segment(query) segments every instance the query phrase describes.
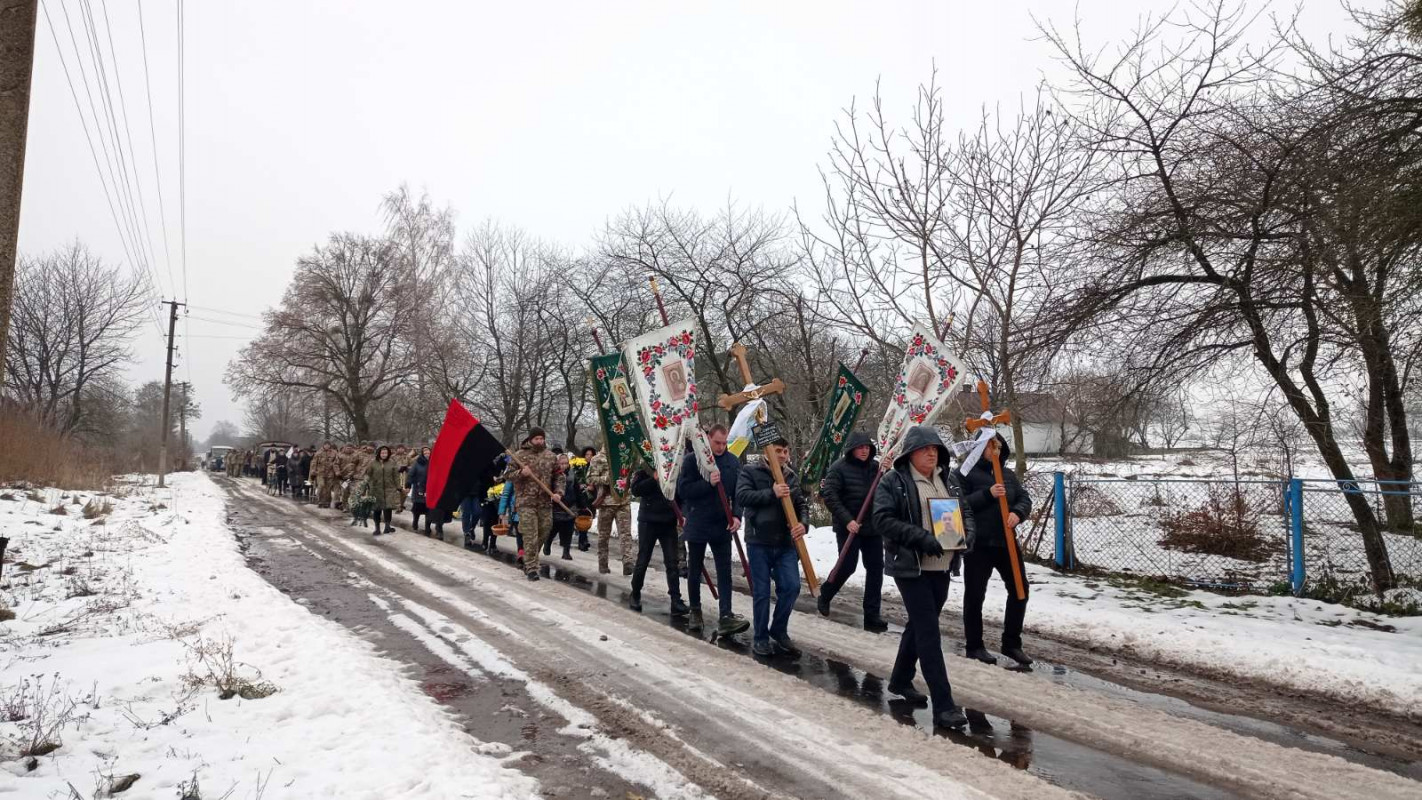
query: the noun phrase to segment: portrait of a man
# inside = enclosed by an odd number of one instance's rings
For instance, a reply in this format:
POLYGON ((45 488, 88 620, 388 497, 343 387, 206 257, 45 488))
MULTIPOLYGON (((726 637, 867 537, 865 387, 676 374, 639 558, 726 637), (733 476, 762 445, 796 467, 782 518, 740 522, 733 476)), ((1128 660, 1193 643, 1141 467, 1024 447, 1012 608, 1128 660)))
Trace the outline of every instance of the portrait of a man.
POLYGON ((662 365, 661 370, 668 397, 671 402, 683 402, 688 394, 688 382, 684 361, 677 360, 662 365))

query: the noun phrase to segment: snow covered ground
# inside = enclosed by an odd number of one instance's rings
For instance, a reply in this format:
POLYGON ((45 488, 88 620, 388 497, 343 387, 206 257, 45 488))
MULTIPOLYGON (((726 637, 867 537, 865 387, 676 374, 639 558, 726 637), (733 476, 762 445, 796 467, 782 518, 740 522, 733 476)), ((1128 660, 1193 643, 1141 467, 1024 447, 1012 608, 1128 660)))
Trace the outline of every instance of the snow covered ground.
POLYGON ((9 537, 0 601, 15 617, 0 623, 0 795, 39 797, 104 796, 130 776, 139 776, 122 797, 175 797, 197 784, 203 797, 526 797, 537 793, 537 782, 488 755, 390 662, 334 624, 307 613, 247 568, 224 518, 223 494, 205 475, 176 474, 165 491, 132 479, 112 499, 112 513, 90 520, 82 512, 94 493, 0 490, 0 534, 9 537), (38 732, 58 749, 36 758, 23 756, 38 732), (222 700, 222 686, 237 694, 222 700))
MULTIPOLYGON (((1222 676, 1235 676, 1372 706, 1422 720, 1422 617, 1393 618, 1312 600, 1265 596, 1232 596, 1117 580, 1071 576, 1029 563, 1030 597, 1026 623, 1030 651, 1032 632, 1222 676)), ((838 555, 833 531, 816 527, 806 538, 820 579, 828 577, 838 555)), ((1000 623, 1007 590, 1000 580, 990 582, 983 615, 1000 623)), ((944 618, 962 617, 961 583, 954 580, 944 618)), ((863 587, 862 566, 849 580, 849 584, 863 587)), ((885 580, 885 595, 896 594, 892 580, 885 580)))

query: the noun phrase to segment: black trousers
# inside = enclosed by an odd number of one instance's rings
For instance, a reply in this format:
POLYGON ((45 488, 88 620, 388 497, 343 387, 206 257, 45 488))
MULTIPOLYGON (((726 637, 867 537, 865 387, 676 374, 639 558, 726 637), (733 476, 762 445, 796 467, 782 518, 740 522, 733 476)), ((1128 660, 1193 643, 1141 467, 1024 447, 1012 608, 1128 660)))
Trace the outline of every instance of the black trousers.
POLYGON ((731 536, 725 536, 711 542, 693 541, 686 542, 689 553, 688 560, 688 594, 691 607, 699 608, 701 604, 700 589, 706 549, 711 549, 717 576, 718 610, 721 617, 729 616, 732 612, 732 595, 731 536))
POLYGON ((949 593, 950 577, 948 571, 923 571, 919 577, 894 578, 908 617, 908 621, 903 632, 890 681, 892 685, 903 686, 911 684, 917 669, 921 667, 935 713, 948 710, 953 704, 952 694, 942 648, 939 616, 949 593))
POLYGON ((645 575, 655 549, 660 545, 663 559, 663 570, 666 576, 669 598, 680 599, 678 563, 679 542, 675 523, 646 523, 639 520, 638 531, 638 555, 631 582, 632 591, 639 595, 644 584, 645 575))
POLYGON ((550 554, 554 537, 558 538, 559 545, 566 551, 570 548, 574 531, 574 520, 554 517, 552 524, 552 531, 544 547, 544 554, 550 554))
MULTIPOLYGON (((1006 548, 981 546, 964 556, 963 578, 964 586, 963 617, 966 649, 970 650, 984 647, 983 636, 982 609, 987 585, 994 571, 998 573, 1007 587, 1007 597, 1004 616, 1002 644, 1003 649, 1022 647, 1021 637, 1027 601, 1016 598, 1011 565, 1006 548)), ((1024 594, 1030 595, 1024 568, 1023 579, 1024 594)))
POLYGON ((412 501, 411 506, 412 519, 411 526, 412 530, 417 530, 419 526, 419 521, 421 516, 426 516, 426 532, 432 522, 424 501, 412 501))
MULTIPOLYGON (((832 599, 855 572, 862 554, 866 572, 864 588, 863 611, 866 620, 878 620, 881 615, 881 599, 883 576, 883 550, 881 538, 856 536, 848 551, 843 565, 833 582, 826 580, 821 589, 823 598, 832 599)), ((847 532, 842 533, 836 532, 839 550, 843 550, 848 536, 847 532)))

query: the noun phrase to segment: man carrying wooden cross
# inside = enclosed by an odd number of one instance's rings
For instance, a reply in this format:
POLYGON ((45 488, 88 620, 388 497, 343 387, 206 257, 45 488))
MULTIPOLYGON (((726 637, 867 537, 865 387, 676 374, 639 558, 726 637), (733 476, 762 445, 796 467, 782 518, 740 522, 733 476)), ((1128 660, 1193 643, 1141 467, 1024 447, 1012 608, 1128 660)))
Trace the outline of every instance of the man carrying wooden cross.
POLYGON ((963 612, 966 656, 990 664, 996 664, 996 658, 984 647, 982 610, 987 584, 995 570, 1008 589, 1003 625, 1002 654, 1025 667, 1034 662, 1022 649, 1022 631, 1027 601, 1028 584, 1015 539, 1015 527, 1031 514, 1032 500, 1013 471, 1003 465, 1011 456, 1007 441, 991 426, 1011 419, 1005 414, 993 416, 987 410, 987 386, 980 380, 978 389, 985 411, 981 420, 970 420, 969 431, 978 431, 978 438, 960 448, 962 460, 958 469, 965 493, 965 501, 976 525, 976 539, 972 550, 964 555, 964 589, 963 612))
MULTIPOLYGON (((753 652, 759 656, 785 655, 795 659, 801 653, 788 636, 788 621, 800 588, 800 573, 796 563, 804 564, 806 577, 813 595, 818 583, 803 540, 808 505, 794 473, 789 467, 789 443, 774 425, 767 421, 755 425, 755 439, 763 454, 763 460, 741 470, 736 490, 736 504, 743 508, 753 597, 753 652), (773 579, 776 587, 776 605, 774 619, 770 618, 770 584, 773 579)), ((718 404, 727 410, 763 396, 783 391, 783 384, 777 379, 762 387, 754 387, 744 345, 737 343, 731 349, 748 390, 719 398, 718 404)))

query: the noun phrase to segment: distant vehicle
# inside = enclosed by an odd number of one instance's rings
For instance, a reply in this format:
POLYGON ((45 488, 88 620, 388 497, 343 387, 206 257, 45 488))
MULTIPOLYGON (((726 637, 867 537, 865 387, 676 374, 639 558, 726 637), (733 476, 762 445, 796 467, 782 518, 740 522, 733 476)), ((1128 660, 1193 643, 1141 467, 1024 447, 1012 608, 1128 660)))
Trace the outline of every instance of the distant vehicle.
POLYGON ((209 449, 205 460, 208 471, 220 472, 225 470, 225 461, 229 454, 236 450, 234 447, 226 446, 214 446, 209 449))

